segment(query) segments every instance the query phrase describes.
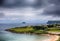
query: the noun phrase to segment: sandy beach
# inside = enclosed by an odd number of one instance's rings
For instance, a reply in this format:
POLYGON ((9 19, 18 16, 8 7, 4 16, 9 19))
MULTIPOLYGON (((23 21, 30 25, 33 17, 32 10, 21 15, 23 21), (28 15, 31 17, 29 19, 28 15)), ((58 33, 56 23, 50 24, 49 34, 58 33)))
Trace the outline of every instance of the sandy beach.
POLYGON ((57 41, 59 38, 60 37, 56 35, 52 35, 50 40, 48 41, 57 41))
POLYGON ((52 37, 46 40, 43 41, 56 41, 60 38, 59 37, 58 35, 48 35, 48 36, 52 37))

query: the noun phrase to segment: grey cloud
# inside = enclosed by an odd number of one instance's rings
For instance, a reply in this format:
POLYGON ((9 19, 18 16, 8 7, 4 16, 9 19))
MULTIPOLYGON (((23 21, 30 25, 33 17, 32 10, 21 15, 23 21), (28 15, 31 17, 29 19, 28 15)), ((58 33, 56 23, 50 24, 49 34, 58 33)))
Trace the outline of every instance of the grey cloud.
POLYGON ((43 14, 46 15, 58 16, 60 16, 60 5, 56 5, 54 6, 48 7, 45 9, 43 14))
POLYGON ((4 13, 0 13, 0 18, 1 18, 5 17, 4 13))
POLYGON ((40 9, 41 7, 45 8, 45 10, 44 10, 43 15, 53 15, 53 16, 60 16, 60 0, 36 0, 34 4, 30 4, 29 3, 27 4, 26 0, 9 0, 7 1, 7 0, 0 0, 0 4, 2 7, 26 7, 26 6, 31 6, 32 7, 40 9), (46 6, 49 6, 50 4, 55 4, 55 6, 46 7, 46 6), (46 8, 45 7, 46 7, 46 8))
POLYGON ((60 6, 60 0, 49 0, 50 3, 53 3, 58 5, 59 4, 60 6))
POLYGON ((0 1, 0 6, 4 4, 2 3, 5 1, 1 0, 0 1))
POLYGON ((39 9, 42 5, 43 1, 41 0, 36 0, 35 5, 34 3, 33 7, 38 8, 39 6, 39 9))
POLYGON ((0 5, 2 5, 4 7, 22 7, 29 6, 37 8, 42 6, 43 2, 42 0, 36 0, 35 3, 31 4, 27 3, 26 0, 0 0, 0 5))
POLYGON ((59 4, 60 2, 60 0, 35 0, 35 3, 31 4, 30 5, 27 1, 26 3, 26 0, 0 0, 0 5, 2 5, 4 7, 22 7, 29 6, 37 8, 39 8, 48 4, 59 4))
POLYGON ((26 5, 24 0, 0 0, 0 5, 3 7, 13 7, 24 6, 26 5))

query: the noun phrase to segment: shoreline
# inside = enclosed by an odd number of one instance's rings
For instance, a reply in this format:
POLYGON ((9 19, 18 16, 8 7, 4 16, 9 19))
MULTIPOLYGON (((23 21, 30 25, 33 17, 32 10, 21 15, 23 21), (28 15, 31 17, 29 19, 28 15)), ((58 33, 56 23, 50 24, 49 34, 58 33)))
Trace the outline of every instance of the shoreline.
MULTIPOLYGON (((59 38, 58 34, 49 34, 51 33, 47 34, 39 34, 33 33, 31 34, 42 35, 49 36, 51 38, 44 40, 42 41, 57 41, 59 38)), ((22 34, 24 33, 19 33, 22 34)), ((27 34, 26 32, 25 34, 27 34)))
POLYGON ((60 38, 59 37, 58 35, 51 35, 47 34, 45 35, 51 37, 48 39, 42 41, 56 41, 60 38))
MULTIPOLYGON (((49 36, 51 38, 44 40, 42 41, 57 41, 59 39, 59 35, 57 34, 40 34, 32 33, 38 35, 42 35, 49 36)), ((22 34, 24 33, 19 33, 22 34)), ((26 32, 25 34, 27 34, 26 32)))

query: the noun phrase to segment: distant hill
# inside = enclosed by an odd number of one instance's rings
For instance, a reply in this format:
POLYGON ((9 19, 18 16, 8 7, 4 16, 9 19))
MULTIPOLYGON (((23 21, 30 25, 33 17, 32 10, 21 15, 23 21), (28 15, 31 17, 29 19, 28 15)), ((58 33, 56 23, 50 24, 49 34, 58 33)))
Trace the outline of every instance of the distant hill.
POLYGON ((26 22, 21 22, 24 24, 26 24, 26 22))
POLYGON ((60 24, 60 21, 48 21, 47 24, 60 24))

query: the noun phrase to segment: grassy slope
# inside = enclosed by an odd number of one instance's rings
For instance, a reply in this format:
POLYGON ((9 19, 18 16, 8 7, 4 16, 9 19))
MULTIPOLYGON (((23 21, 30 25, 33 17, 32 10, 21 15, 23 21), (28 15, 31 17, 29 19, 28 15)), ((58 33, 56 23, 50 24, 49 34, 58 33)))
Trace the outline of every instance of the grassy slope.
MULTIPOLYGON (((6 30, 9 31, 19 33, 47 33, 48 31, 51 32, 60 32, 60 28, 55 27, 57 26, 52 26, 52 28, 49 24, 50 28, 49 27, 39 26, 31 26, 19 27, 8 29, 6 30), (34 27, 36 28, 33 28, 34 27), (37 29, 37 30, 36 31, 36 29, 37 29)), ((45 26, 46 26, 46 25, 45 24, 45 26)))
POLYGON ((60 28, 49 28, 49 31, 54 32, 60 32, 60 28))
POLYGON ((8 29, 11 31, 20 33, 21 31, 21 33, 24 32, 29 32, 33 31, 33 28, 32 27, 28 27, 22 28, 18 27, 20 28, 14 28, 8 29))
POLYGON ((26 27, 19 27, 8 29, 6 30, 9 31, 17 33, 37 33, 37 34, 48 33, 43 30, 35 30, 33 27, 29 26, 31 27, 28 26, 26 27))

